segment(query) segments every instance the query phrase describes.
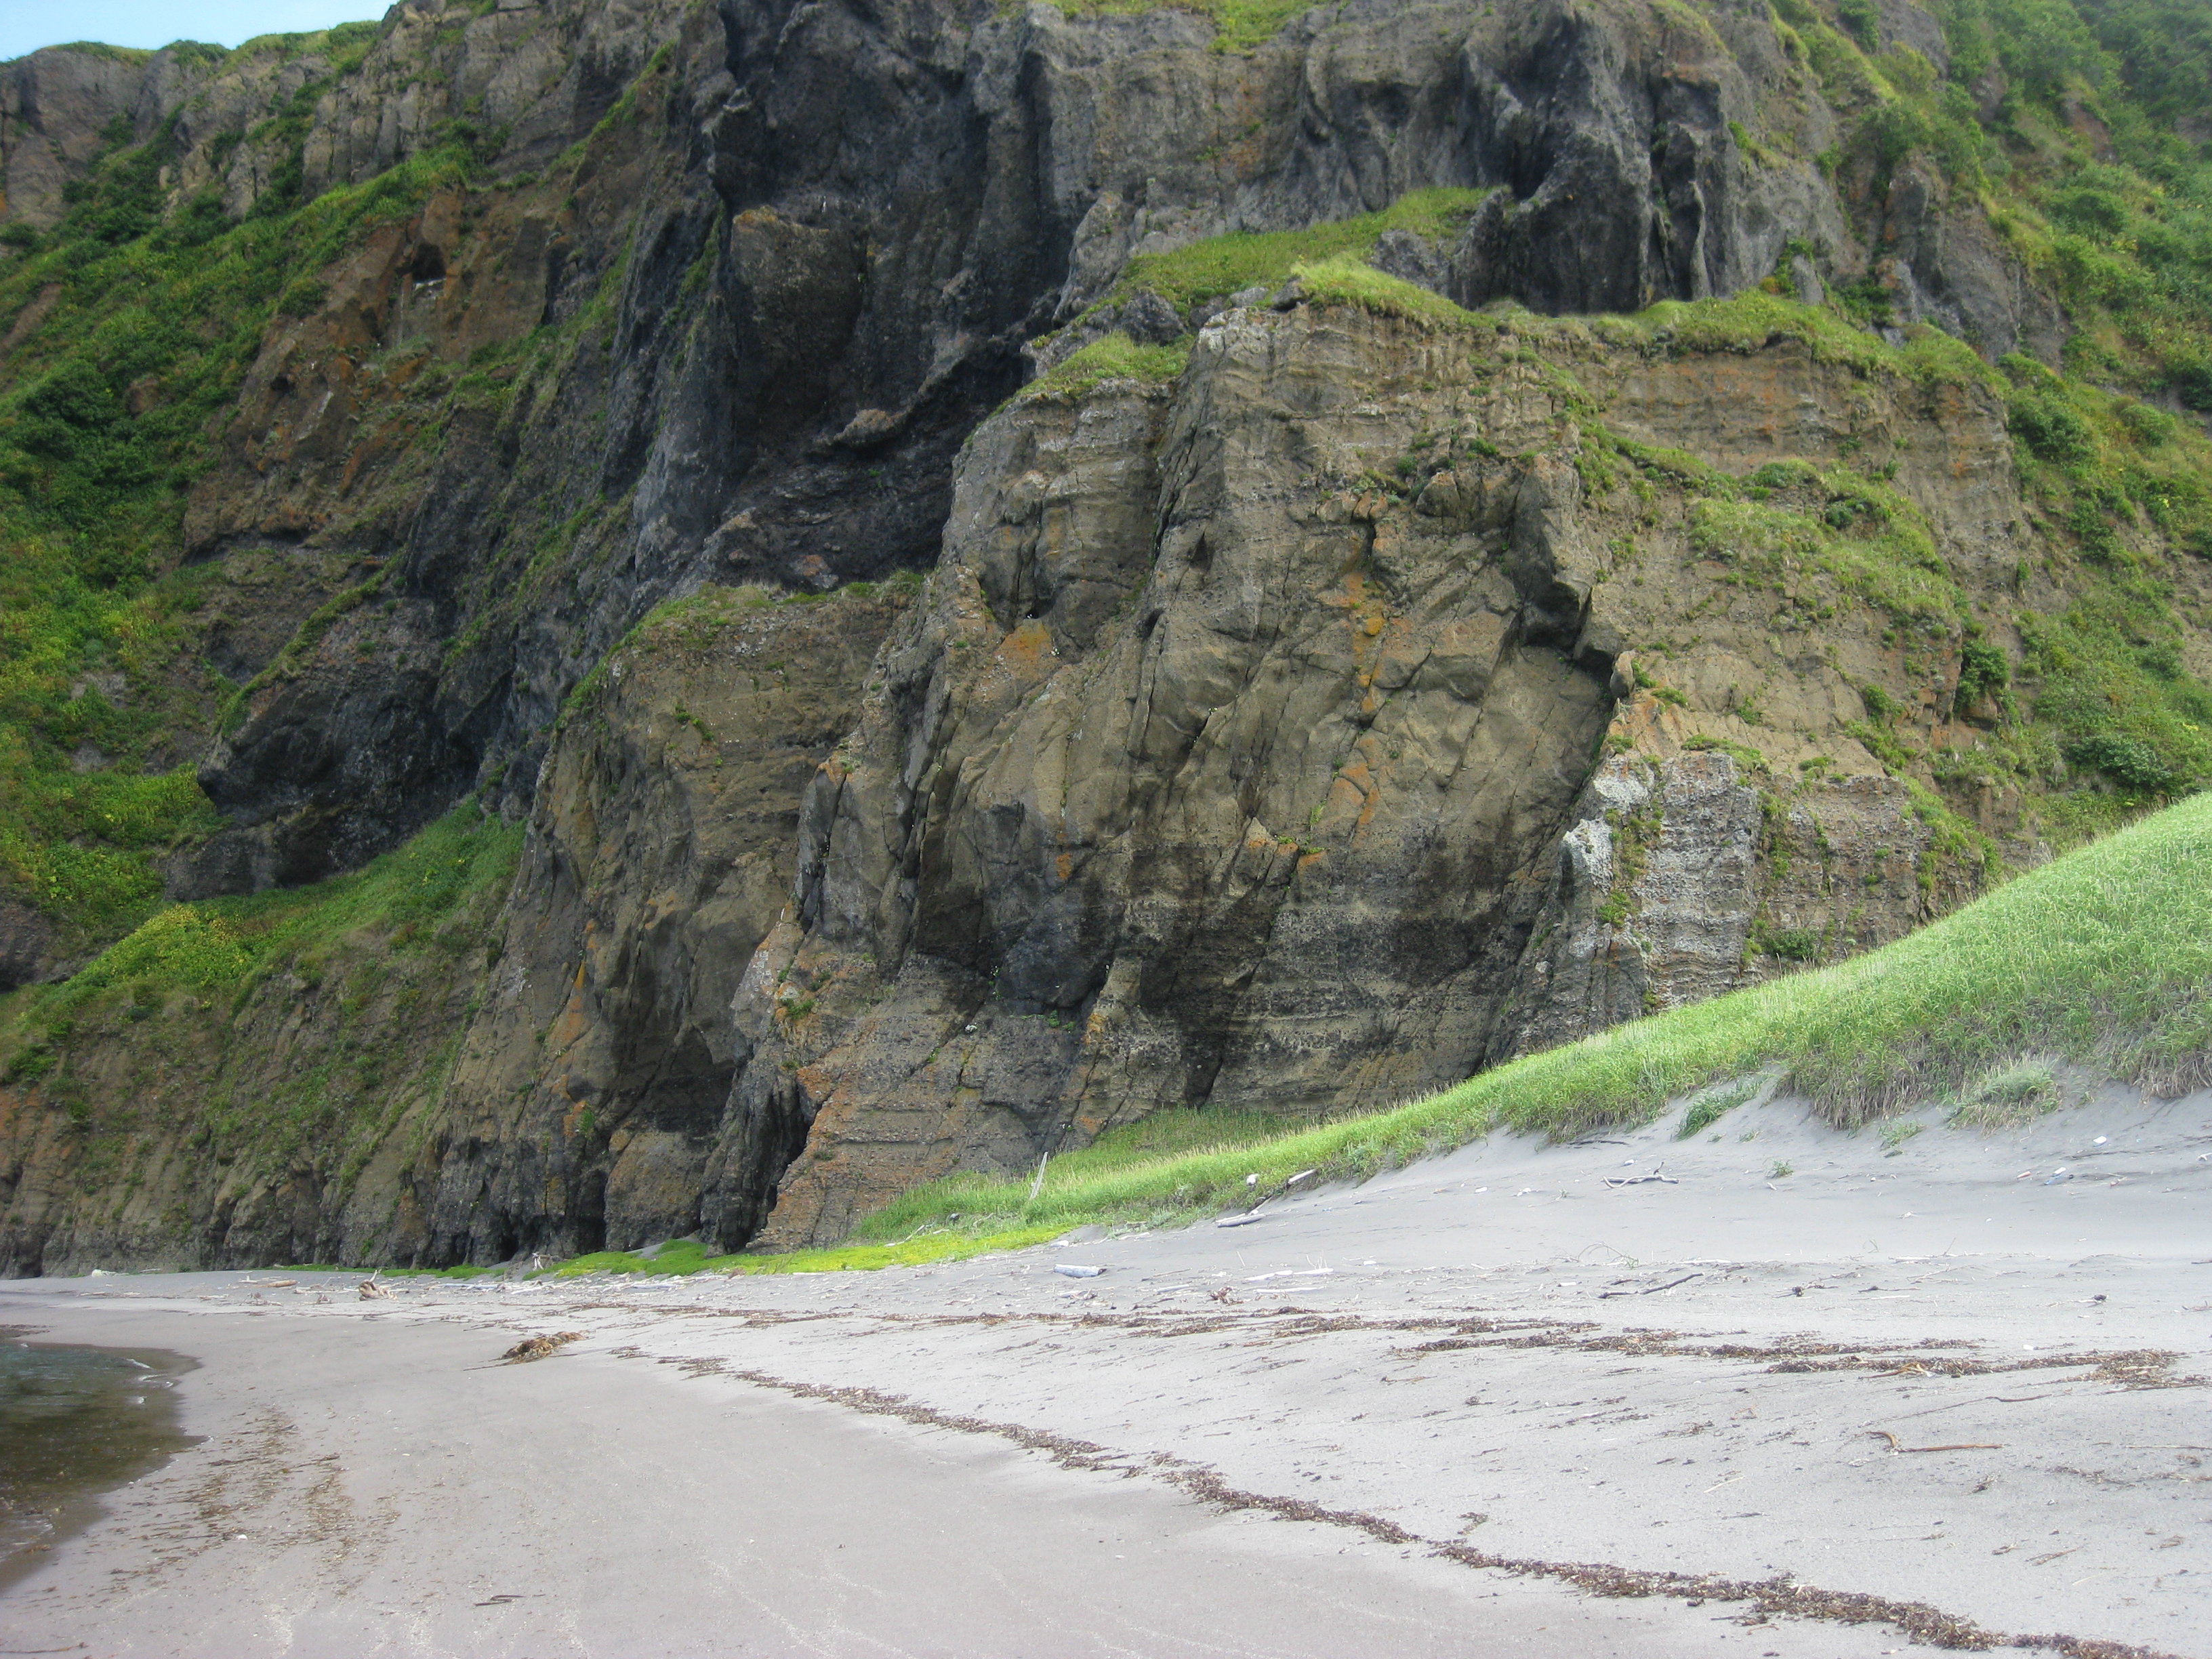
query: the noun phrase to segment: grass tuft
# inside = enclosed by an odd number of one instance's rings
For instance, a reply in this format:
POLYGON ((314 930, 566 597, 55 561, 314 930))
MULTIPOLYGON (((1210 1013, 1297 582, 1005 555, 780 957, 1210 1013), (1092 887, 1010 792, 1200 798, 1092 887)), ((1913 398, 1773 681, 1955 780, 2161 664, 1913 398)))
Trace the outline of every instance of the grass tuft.
POLYGON ((1140 290, 1152 290, 1182 310, 1205 300, 1222 298, 1254 287, 1278 287, 1304 266, 1346 262, 1361 266, 1387 232, 1402 231, 1434 244, 1450 237, 1490 193, 1484 190, 1437 188, 1409 192, 1382 210, 1291 231, 1231 233, 1210 237, 1167 252, 1141 255, 1131 260, 1113 295, 1118 301, 1140 290))
POLYGON ((2062 1092, 2051 1064, 2039 1060, 2021 1060, 1991 1069, 1968 1089, 1952 1116, 1954 1123, 1990 1130, 2021 1127, 2057 1109, 2063 1103, 2062 1092))
POLYGON ((1293 272, 1310 304, 1353 306, 1378 315, 1391 316, 1433 325, 1458 325, 1472 321, 1474 315, 1446 298, 1384 272, 1349 254, 1338 254, 1325 259, 1298 263, 1293 272))
POLYGON ((1139 346, 1125 333, 1116 331, 1088 344, 1018 393, 1020 401, 1074 400, 1111 380, 1134 380, 1152 384, 1164 384, 1179 379, 1187 366, 1191 347, 1188 337, 1161 346, 1139 346))
POLYGON ((1723 1116, 1751 1098, 1758 1091, 1759 1079, 1753 1078, 1710 1090, 1698 1096, 1689 1106, 1675 1134, 1676 1139, 1689 1139, 1710 1127, 1723 1116))

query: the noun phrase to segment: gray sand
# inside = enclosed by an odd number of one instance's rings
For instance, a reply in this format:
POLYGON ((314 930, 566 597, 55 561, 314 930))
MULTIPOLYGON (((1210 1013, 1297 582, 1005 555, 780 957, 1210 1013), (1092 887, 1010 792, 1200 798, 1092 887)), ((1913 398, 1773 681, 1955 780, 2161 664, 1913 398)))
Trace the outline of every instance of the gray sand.
POLYGON ((204 1362, 182 1385, 186 1425, 207 1442, 133 1489, 0 1601, 6 1647, 125 1654, 1188 1654, 1875 1655, 1913 1646, 1895 1622, 1784 1617, 1780 1604, 1905 1618, 1925 1635, 1958 1626, 2212 1656, 2212 1095, 2168 1103, 2112 1093, 2015 1133, 1929 1129, 1896 1149, 1817 1127, 1790 1101, 1742 1107, 1693 1143, 1655 1128, 1571 1149, 1501 1140, 1276 1207, 1255 1224, 1086 1241, 927 1270, 734 1280, 411 1283, 396 1302, 360 1302, 354 1275, 198 1274, 0 1285, 0 1322, 45 1326, 52 1339, 179 1349, 204 1362), (1763 1600, 1708 1583, 1621 1600, 1614 1569, 1773 1583, 1763 1600), (519 1333, 585 1332, 553 1359, 489 1364, 519 1333), (1449 1546, 1539 1569, 1511 1574, 1439 1554, 1449 1546))

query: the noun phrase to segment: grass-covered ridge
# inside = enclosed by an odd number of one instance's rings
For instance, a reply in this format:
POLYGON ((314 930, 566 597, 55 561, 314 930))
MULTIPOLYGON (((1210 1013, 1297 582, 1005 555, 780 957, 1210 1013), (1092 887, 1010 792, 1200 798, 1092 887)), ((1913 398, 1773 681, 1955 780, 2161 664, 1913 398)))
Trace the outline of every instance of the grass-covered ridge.
POLYGON ((1649 1119, 1668 1102, 1708 1085, 1778 1070, 1840 1124, 1858 1124, 1920 1099, 1998 1091, 2021 1055, 2063 1059, 2172 1091, 2212 1083, 2212 793, 2197 795, 2019 879, 1905 939, 1855 960, 1656 1015, 1482 1074, 1453 1090, 1392 1111, 1291 1133, 1263 1122, 1255 1139, 1212 1114, 1169 1114, 1051 1164, 1034 1201, 1027 1181, 960 1175, 909 1192, 863 1224, 843 1249, 806 1253, 827 1266, 883 1266, 918 1245, 939 1255, 1012 1247, 1085 1222, 1170 1222, 1237 1203, 1254 1174, 1262 1192, 1303 1170, 1353 1177, 1460 1145, 1499 1127, 1562 1135, 1649 1119), (1217 1145, 1192 1151, 1159 1144, 1179 1119, 1217 1145))
POLYGON ((1133 380, 1154 384, 1170 382, 1179 378, 1188 362, 1190 343, 1188 338, 1164 345, 1139 345, 1124 332, 1115 331, 1081 348, 1056 367, 1023 387, 1018 397, 1021 401, 1079 399, 1109 380, 1133 380))
MULTIPOLYGON (((1133 16, 1159 10, 1174 9, 1207 18, 1217 29, 1212 49, 1223 52, 1249 52, 1268 41, 1290 21, 1311 9, 1307 0, 1052 0, 1059 10, 1070 16, 1133 16)), ((1009 10, 1015 9, 1011 0, 1002 0, 1009 10)))

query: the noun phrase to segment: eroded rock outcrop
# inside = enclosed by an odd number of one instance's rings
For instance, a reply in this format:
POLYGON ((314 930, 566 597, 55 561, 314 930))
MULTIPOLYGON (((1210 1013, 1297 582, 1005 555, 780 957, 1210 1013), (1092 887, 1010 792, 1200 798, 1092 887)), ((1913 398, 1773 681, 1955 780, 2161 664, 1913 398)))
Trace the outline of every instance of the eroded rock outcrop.
MULTIPOLYGON (((9 1272, 103 1261, 489 1261, 700 1232, 723 1246, 827 1241, 909 1183, 957 1169, 1013 1170, 1150 1111, 1200 1103, 1299 1115, 1382 1106, 1539 1046, 1888 939, 2041 849, 2016 799, 1973 804, 1988 842, 1893 773, 1977 738, 1999 714, 1966 649, 2017 657, 2021 612, 2064 609, 2068 579, 2022 510, 2000 398, 1933 334, 1877 342, 1790 322, 1546 316, 1875 276, 1903 325, 1931 318, 1986 349, 2057 352, 2065 325, 1972 204, 1914 174, 1824 173, 1839 115, 1765 5, 1469 8, 1357 0, 1234 52, 1194 13, 1081 15, 976 1, 404 4, 374 34, 210 67, 187 52, 104 70, 40 53, 0 89, 9 216, 33 225, 119 114, 170 148, 171 212, 216 193, 228 216, 401 181, 327 263, 288 286, 184 518, 183 556, 213 571, 302 573, 264 615, 203 618, 207 659, 240 686, 207 727, 202 782, 232 827, 169 862, 176 896, 264 890, 356 869, 469 794, 528 829, 505 908, 453 921, 437 962, 180 1002, 109 1008, 58 1069, 0 1084, 0 1250, 9 1272), (1222 232, 1304 229, 1439 185, 1489 193, 1444 235, 1384 238, 1375 265, 1486 314, 1274 285, 1189 302, 1133 281, 1131 263, 1222 232), (1180 374, 1019 389, 1109 327, 1190 357, 1180 374), (314 1146, 237 1104, 343 1064, 344 1121, 314 1146), (422 1052, 362 1070, 414 1023, 422 1052), (869 584, 929 568, 913 599, 869 584)), ((0 911, 0 960, 47 970, 39 919, 0 911)), ((1882 44, 1941 53, 1926 13, 1885 3, 1882 44)))
MULTIPOLYGON (((1071 401, 1034 396, 988 422, 966 453, 943 558, 921 603, 888 643, 864 718, 810 796, 795 915, 767 942, 738 998, 738 1021, 757 1047, 726 1133, 750 1153, 806 1142, 783 1177, 763 1237, 785 1245, 830 1238, 906 1184, 959 1167, 1015 1168, 1146 1112, 1194 1103, 1316 1115, 1378 1105, 1443 1085, 1502 1055, 1728 988, 1790 961, 1761 945, 1817 932, 1820 954, 1873 945, 1975 890, 1979 862, 1931 845, 1903 785, 1868 776, 1766 792, 1736 782, 1736 761, 1685 742, 1765 744, 1760 770, 1794 769, 1864 712, 1856 675, 1895 678, 1893 622, 1830 578, 1820 653, 1789 643, 1797 614, 1823 603, 1819 577, 1786 597, 1701 554, 1699 492, 1607 475, 1595 434, 1642 424, 1740 474, 1784 455, 1807 469, 1883 434, 1901 483, 1942 515, 1957 579, 2001 592, 2017 522, 2000 416, 1986 394, 1821 366, 1788 340, 1743 353, 1608 349, 1574 324, 1449 327, 1304 305, 1230 312, 1207 326, 1176 387, 1120 381, 1071 401), (1607 813, 1646 825, 1633 878, 1618 873, 1607 813), (1645 662, 1683 683, 1666 704, 1636 684, 1645 662), (1587 777, 1602 741, 1649 754, 1587 777), (1818 843, 1820 877, 1776 873, 1818 843)), ((763 1224, 739 1210, 726 1237, 763 1224)))
POLYGON ((1576 805, 1573 825, 1559 838, 1553 875, 1492 1034, 1486 1060, 1493 1064, 1577 1039, 1643 1014, 1707 999, 1775 975, 1887 944, 1972 896, 1990 872, 1942 838, 1905 782, 1876 774, 1784 781, 1719 748, 1658 761, 1628 755, 1603 761, 1576 805))
MULTIPOLYGON (((277 758, 334 707, 315 685, 258 687, 210 782, 267 846, 234 866, 306 876, 406 832, 378 796, 447 799, 473 782, 527 783, 558 700, 639 615, 692 581, 768 580, 817 590, 934 558, 959 442, 1024 377, 1024 348, 1109 294, 1130 259, 1225 231, 1292 228, 1385 207, 1408 191, 1446 185, 1492 191, 1455 243, 1382 262, 1468 305, 1505 297, 1549 311, 1618 310, 1743 289, 1776 269, 1793 236, 1832 273, 1857 273, 1870 258, 1813 157, 1833 142, 1837 120, 1762 6, 1586 11, 1553 3, 1486 12, 1369 0, 1302 19, 1247 53, 1216 52, 1208 20, 1175 10, 1099 17, 921 0, 887 9, 726 0, 718 15, 652 0, 605 8, 563 0, 459 20, 435 0, 406 0, 359 65, 319 94, 301 155, 307 193, 370 179, 422 153, 459 118, 497 137, 486 186, 441 191, 316 276, 321 303, 272 331, 250 374, 222 465, 196 491, 187 532, 200 551, 299 538, 392 561, 406 605, 391 649, 343 661, 350 700, 416 734, 295 799, 277 758), (583 347, 500 370, 501 403, 425 407, 416 382, 547 327, 580 334, 583 347), (426 673, 405 646, 417 612, 464 645, 426 673)), ((234 106, 278 96, 239 66, 185 112, 180 179, 214 165, 234 106)), ((1942 280, 1954 311, 1995 283, 2016 312, 2021 277, 1995 250, 1942 280)), ((250 204, 252 158, 256 140, 226 152, 225 191, 250 204)), ((1164 338, 1203 319, 1146 295, 1164 338)))
POLYGON ((786 909, 800 804, 815 771, 857 718, 863 680, 897 605, 878 596, 777 603, 754 589, 713 589, 658 613, 653 625, 609 659, 602 681, 581 701, 549 759, 499 956, 462 1045, 444 1115, 411 1167, 410 1200, 385 1247, 411 1257, 626 1246, 697 1231, 711 1155, 733 1081, 751 1058, 751 1043, 728 1013, 757 948, 786 909))
POLYGON ((0 1273, 71 1273, 91 1264, 167 1267, 329 1260, 434 1262, 633 1243, 695 1231, 725 1101, 749 1053, 727 1016, 738 977, 787 906, 800 801, 817 769, 854 720, 869 663, 902 601, 895 595, 778 602, 756 589, 715 589, 665 608, 609 660, 554 742, 515 875, 476 891, 426 939, 385 927, 319 943, 281 972, 199 993, 101 1007, 80 1036, 88 1058, 62 1074, 0 1080, 0 1273))

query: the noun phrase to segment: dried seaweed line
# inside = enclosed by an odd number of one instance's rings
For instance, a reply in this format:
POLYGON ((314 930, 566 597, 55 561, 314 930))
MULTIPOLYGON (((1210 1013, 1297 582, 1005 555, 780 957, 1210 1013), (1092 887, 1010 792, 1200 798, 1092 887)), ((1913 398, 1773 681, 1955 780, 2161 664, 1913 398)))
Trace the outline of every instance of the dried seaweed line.
MULTIPOLYGON (((1426 1544, 1433 1553, 1468 1566, 1553 1578, 1609 1598, 1680 1595, 1691 1599, 1751 1602, 1757 1613, 1856 1623, 1888 1621, 1929 1646, 1984 1651, 2001 1646, 2051 1649, 2072 1659, 2179 1659, 2154 1650, 2061 1635, 2006 1637, 1923 1603, 1797 1584, 1785 1577, 1755 1582, 1626 1568, 1607 1564, 1568 1563, 1490 1556, 1462 1543, 1427 1539, 1384 1517, 1363 1511, 1325 1509, 1305 1499, 1250 1492, 1231 1486, 1216 1470, 1164 1454, 1154 1454, 1148 1462, 1154 1477, 1206 1504, 1354 1529, 1391 1545, 1426 1544)), ((747 1369, 724 1373, 763 1387, 912 1424, 996 1437, 1046 1454, 1063 1468, 1132 1475, 1140 1473, 1121 1454, 1091 1443, 1021 1425, 950 1413, 875 1389, 801 1382, 747 1369)))

